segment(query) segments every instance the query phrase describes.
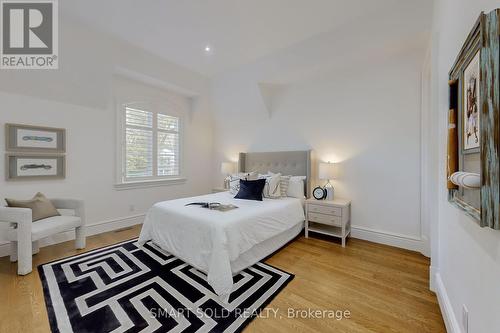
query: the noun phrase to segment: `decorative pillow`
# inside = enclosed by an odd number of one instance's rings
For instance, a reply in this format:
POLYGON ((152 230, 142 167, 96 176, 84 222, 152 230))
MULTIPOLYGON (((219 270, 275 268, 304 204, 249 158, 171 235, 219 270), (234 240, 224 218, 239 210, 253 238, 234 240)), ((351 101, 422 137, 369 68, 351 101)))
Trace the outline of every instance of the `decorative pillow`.
POLYGON ((59 216, 60 214, 51 202, 42 193, 38 192, 31 200, 23 200, 5 199, 9 207, 26 208, 30 208, 32 211, 32 220, 33 222, 50 217, 55 216, 59 216))
POLYGON ((229 183, 229 185, 230 193, 234 195, 237 194, 240 188, 240 178, 238 177, 231 176, 229 183))
POLYGON ((273 199, 280 198, 281 196, 281 190, 280 186, 281 180, 281 174, 277 173, 279 174, 267 175, 259 175, 261 178, 266 180, 265 186, 263 192, 263 196, 267 198, 271 198, 273 199))
POLYGON ((306 178, 305 176, 291 176, 289 182, 287 192, 287 196, 290 197, 300 198, 304 198, 304 182, 306 178))
MULTIPOLYGON (((293 176, 287 175, 285 176, 281 175, 280 180, 280 192, 281 190, 280 196, 282 197, 286 197, 287 195, 287 191, 289 184, 290 178, 293 176)), ((272 176, 272 175, 276 175, 276 174, 269 171, 268 174, 272 176)))
POLYGON ((286 198, 288 189, 291 176, 287 175, 288 176, 281 176, 280 179, 280 184, 281 196, 286 198))
POLYGON ((266 181, 265 179, 259 179, 257 180, 240 180, 240 188, 238 192, 234 198, 252 200, 262 201, 262 197, 263 191, 266 181))
POLYGON ((231 175, 229 183, 230 193, 234 195, 237 194, 240 188, 240 181, 241 179, 246 180, 257 180, 259 177, 257 173, 255 172, 250 172, 248 173, 240 173, 231 175))

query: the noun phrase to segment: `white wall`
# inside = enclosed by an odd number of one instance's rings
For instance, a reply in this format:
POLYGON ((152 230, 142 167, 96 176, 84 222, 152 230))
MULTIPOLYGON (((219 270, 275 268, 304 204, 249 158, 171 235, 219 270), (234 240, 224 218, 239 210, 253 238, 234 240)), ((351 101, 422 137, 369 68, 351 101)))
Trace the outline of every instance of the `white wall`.
MULTIPOLYGON (((66 20, 60 24, 60 69, 52 71, 1 71, 0 76, 0 127, 7 123, 18 123, 67 128, 67 177, 63 180, 8 182, 0 176, 0 197, 27 198, 40 191, 51 197, 76 197, 86 200, 88 224, 94 224, 111 220, 121 220, 139 215, 134 221, 141 221, 141 216, 154 202, 180 197, 208 193, 213 182, 199 169, 199 165, 212 165, 212 124, 207 79, 199 75, 106 36, 93 32, 88 28, 66 20), (153 81, 167 83, 178 89, 195 96, 191 111, 185 115, 184 149, 184 174, 188 180, 185 184, 132 190, 116 191, 113 186, 115 182, 116 117, 115 112, 113 74, 117 68, 124 69, 149 78, 153 81)), ((0 151, 5 150, 4 136, 0 134, 0 151)), ((4 163, 0 163, 0 174, 4 174, 4 163)), ((147 88, 153 91, 159 88, 147 88)))
POLYGON ((435 284, 447 323, 449 332, 467 332, 462 323, 462 304, 466 305, 469 311, 469 320, 468 333, 500 332, 500 232, 487 228, 480 228, 477 223, 447 202, 447 191, 445 187, 445 166, 447 126, 448 93, 447 89, 448 73, 463 43, 481 11, 487 12, 500 6, 499 0, 441 0, 436 5, 434 29, 433 55, 434 61, 433 78, 437 93, 434 99, 434 119, 439 122, 439 150, 438 154, 439 164, 436 168, 439 173, 439 218, 438 229, 433 230, 432 267, 436 273, 435 284))
MULTIPOLYGON (((352 199, 353 236, 360 237, 421 251, 420 195, 420 75, 424 51, 412 47, 374 60, 346 62, 347 67, 322 73, 294 83, 274 85, 272 90, 264 87, 265 95, 263 99, 256 74, 261 66, 253 64, 216 78, 212 82, 214 104, 216 164, 213 169, 219 186, 223 180, 217 170, 220 162, 226 160, 236 160, 239 151, 269 151, 313 149, 319 160, 338 162, 339 179, 334 181, 337 196, 352 199), (272 96, 270 110, 266 105, 268 94, 272 96)), ((270 61, 261 62, 262 66, 281 61, 274 56, 270 61)), ((299 50, 295 55, 300 60, 299 50)))

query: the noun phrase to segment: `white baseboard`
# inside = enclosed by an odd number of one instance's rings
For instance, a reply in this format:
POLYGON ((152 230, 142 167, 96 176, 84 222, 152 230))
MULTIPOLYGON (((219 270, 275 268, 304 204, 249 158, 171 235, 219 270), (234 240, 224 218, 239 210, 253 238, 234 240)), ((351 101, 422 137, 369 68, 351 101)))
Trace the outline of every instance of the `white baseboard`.
POLYGON ((374 242, 406 249, 416 251, 422 253, 422 240, 414 237, 387 232, 354 225, 351 228, 351 237, 361 239, 374 242))
MULTIPOLYGON (((107 220, 87 225, 86 230, 87 236, 90 236, 123 228, 125 228, 143 223, 145 215, 143 213, 138 215, 129 216, 116 219, 107 220)), ((45 238, 39 241, 39 246, 42 247, 59 243, 75 239, 75 235, 74 231, 68 231, 45 238)), ((8 242, 0 244, 0 257, 6 256, 10 255, 10 246, 8 242)))
POLYGON ((434 292, 437 293, 436 278, 436 277, 438 273, 438 269, 435 267, 431 265, 429 268, 429 289, 434 292))
POLYGON ((435 284, 437 297, 445 324, 448 333, 462 333, 462 330, 456 317, 454 312, 449 298, 445 287, 439 272, 437 272, 434 277, 435 284))
POLYGON ((422 235, 421 238, 421 253, 425 256, 429 258, 431 257, 430 248, 430 241, 428 237, 424 235, 422 235))

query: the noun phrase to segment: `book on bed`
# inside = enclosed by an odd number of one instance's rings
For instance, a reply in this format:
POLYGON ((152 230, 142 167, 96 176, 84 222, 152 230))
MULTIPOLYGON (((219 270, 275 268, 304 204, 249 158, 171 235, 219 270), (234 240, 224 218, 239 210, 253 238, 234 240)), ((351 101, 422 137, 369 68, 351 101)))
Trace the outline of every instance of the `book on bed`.
POLYGON ((238 208, 238 206, 231 204, 221 204, 217 202, 192 202, 194 203, 189 203, 184 206, 192 206, 194 205, 199 206, 203 208, 207 208, 212 210, 216 210, 224 212, 238 208))

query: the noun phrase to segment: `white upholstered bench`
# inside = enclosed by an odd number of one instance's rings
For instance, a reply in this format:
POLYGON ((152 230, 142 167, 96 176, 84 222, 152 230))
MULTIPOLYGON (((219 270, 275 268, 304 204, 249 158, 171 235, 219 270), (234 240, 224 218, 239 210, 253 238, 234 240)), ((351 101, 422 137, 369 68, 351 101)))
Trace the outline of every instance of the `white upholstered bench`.
POLYGON ((18 261, 18 275, 26 275, 32 271, 32 254, 36 254, 39 250, 38 241, 46 237, 74 229, 76 234, 75 245, 76 249, 82 249, 86 246, 84 202, 80 200, 68 199, 49 199, 53 204, 61 215, 55 216, 32 222, 32 211, 28 208, 22 208, 0 207, 0 241, 11 241, 10 260, 13 262, 18 261))

